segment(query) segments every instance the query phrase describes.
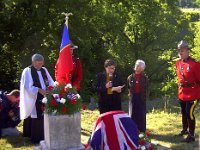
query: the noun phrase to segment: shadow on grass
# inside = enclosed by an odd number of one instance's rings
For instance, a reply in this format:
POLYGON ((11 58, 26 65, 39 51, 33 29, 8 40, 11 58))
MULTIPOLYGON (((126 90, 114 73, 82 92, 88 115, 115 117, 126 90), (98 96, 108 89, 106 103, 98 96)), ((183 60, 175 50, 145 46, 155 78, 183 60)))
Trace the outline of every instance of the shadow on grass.
POLYGON ((87 136, 89 136, 93 133, 89 130, 85 129, 81 128, 81 134, 87 136))
POLYGON ((170 148, 165 147, 159 144, 158 145, 158 150, 163 150, 167 149, 174 150, 192 150, 199 149, 199 135, 197 135, 196 134, 195 139, 196 137, 195 142, 187 143, 181 141, 187 136, 182 137, 178 136, 177 136, 170 134, 166 135, 152 134, 152 139, 156 139, 156 141, 158 141, 159 143, 159 141, 171 143, 171 144, 170 148))
POLYGON ((182 142, 178 143, 175 145, 171 146, 171 149, 174 150, 199 150, 199 135, 196 135, 196 137, 195 142, 188 143, 184 143, 182 142))
POLYGON ((5 142, 11 144, 13 148, 29 147, 35 146, 31 143, 31 142, 29 138, 23 137, 21 133, 20 134, 19 136, 9 136, 3 137, 1 138, 7 141, 5 142))
POLYGON ((30 139, 24 137, 18 136, 20 137, 5 137, 1 138, 4 139, 8 142, 5 142, 11 144, 13 148, 25 147, 30 146, 30 147, 33 146, 33 145, 30 140, 30 139))

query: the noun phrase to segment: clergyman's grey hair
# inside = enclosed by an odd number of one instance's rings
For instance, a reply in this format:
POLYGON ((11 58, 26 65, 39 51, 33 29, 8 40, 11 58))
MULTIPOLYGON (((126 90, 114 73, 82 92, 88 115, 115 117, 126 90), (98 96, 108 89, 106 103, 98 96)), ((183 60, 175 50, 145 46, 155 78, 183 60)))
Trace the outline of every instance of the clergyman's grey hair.
POLYGON ((32 62, 35 61, 44 61, 44 57, 40 54, 34 54, 32 57, 32 62))

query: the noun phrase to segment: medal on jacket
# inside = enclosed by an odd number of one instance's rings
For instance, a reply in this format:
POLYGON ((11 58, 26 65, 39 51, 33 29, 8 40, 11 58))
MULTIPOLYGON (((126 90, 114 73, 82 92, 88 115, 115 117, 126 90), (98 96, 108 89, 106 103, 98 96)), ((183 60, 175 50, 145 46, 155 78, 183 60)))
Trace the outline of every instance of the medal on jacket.
POLYGON ((189 72, 190 68, 190 67, 189 63, 186 70, 188 71, 186 72, 189 72))

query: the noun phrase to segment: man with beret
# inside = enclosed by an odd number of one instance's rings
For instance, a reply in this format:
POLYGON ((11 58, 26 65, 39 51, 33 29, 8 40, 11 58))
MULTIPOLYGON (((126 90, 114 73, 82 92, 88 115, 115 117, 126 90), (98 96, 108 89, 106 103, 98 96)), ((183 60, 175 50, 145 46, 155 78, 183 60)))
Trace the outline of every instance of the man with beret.
POLYGON ((70 48, 72 55, 73 65, 73 69, 70 73, 69 76, 72 86, 75 86, 78 92, 80 92, 81 86, 80 88, 80 83, 82 79, 82 67, 81 62, 79 58, 74 56, 73 53, 74 50, 78 48, 78 46, 74 45, 71 41, 71 45, 70 43, 71 47, 70 48))
POLYGON ((194 110, 200 98, 200 63, 191 58, 189 54, 190 53, 190 49, 187 42, 183 40, 178 43, 178 54, 180 59, 176 61, 176 72, 178 79, 178 96, 181 108, 182 118, 182 131, 177 135, 180 136, 187 135, 187 137, 182 141, 187 143, 195 141, 195 121, 194 110))

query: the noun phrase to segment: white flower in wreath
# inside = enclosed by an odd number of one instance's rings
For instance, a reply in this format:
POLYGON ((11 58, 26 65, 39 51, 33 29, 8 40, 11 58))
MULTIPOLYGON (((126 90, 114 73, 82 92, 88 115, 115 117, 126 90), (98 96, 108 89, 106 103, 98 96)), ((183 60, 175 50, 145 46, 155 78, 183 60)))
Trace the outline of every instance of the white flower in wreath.
POLYGON ((143 138, 144 136, 144 134, 140 133, 139 136, 139 138, 143 138))
POLYGON ((67 84, 66 87, 67 88, 72 88, 72 85, 71 84, 67 84))
POLYGON ((51 113, 54 115, 56 115, 57 111, 58 110, 55 110, 51 113))
POLYGON ((66 99, 62 98, 61 97, 60 103, 64 104, 66 101, 66 99))
POLYGON ((79 99, 80 99, 81 96, 78 94, 76 94, 78 100, 79 99))
POLYGON ((46 104, 48 100, 47 101, 47 97, 45 97, 42 99, 42 103, 46 104))
POLYGON ((146 150, 146 147, 145 146, 141 146, 141 150, 146 150))
POLYGON ((152 142, 154 145, 158 145, 158 143, 159 142, 156 141, 152 142))

